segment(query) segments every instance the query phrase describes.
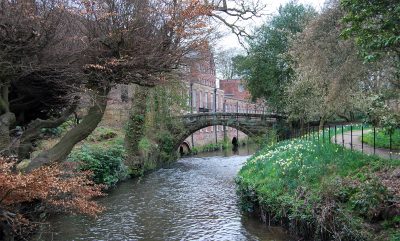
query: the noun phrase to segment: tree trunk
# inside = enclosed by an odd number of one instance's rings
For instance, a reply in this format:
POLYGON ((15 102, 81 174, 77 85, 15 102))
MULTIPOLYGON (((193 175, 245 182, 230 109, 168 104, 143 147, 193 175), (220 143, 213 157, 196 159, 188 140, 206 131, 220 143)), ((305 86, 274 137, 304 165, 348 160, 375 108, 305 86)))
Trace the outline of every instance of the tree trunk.
POLYGON ((63 137, 55 146, 48 150, 42 152, 30 162, 24 170, 26 171, 30 171, 41 166, 55 162, 59 162, 64 161, 77 143, 83 140, 91 134, 97 126, 101 120, 105 111, 107 104, 107 96, 110 89, 107 88, 95 95, 93 106, 89 109, 88 113, 77 126, 72 129, 63 136, 63 137))
POLYGON ((1 205, 0 208, 0 240, 7 241, 14 241, 14 234, 12 226, 11 226, 16 214, 9 212, 1 208, 1 205))
POLYGON ((349 122, 351 118, 351 117, 346 116, 344 112, 343 114, 338 113, 337 115, 341 118, 345 119, 346 122, 349 122))
POLYGON ((321 117, 320 119, 319 128, 320 131, 323 130, 326 119, 325 121, 325 117, 321 117))
POLYGON ((11 142, 10 132, 10 128, 13 124, 15 121, 15 116, 12 112, 8 112, 0 116, 0 154, 8 154, 10 150, 11 142))
POLYGON ((71 114, 73 114, 78 105, 78 101, 75 101, 71 106, 64 111, 59 118, 54 119, 46 120, 37 119, 31 122, 20 138, 20 142, 17 148, 18 158, 21 160, 29 158, 29 156, 33 148, 32 142, 38 137, 41 133, 42 128, 55 128, 59 126, 66 121, 71 114))
POLYGON ((132 107, 129 117, 128 123, 127 132, 125 136, 125 144, 127 152, 127 158, 126 162, 127 166, 135 170, 140 172, 143 165, 143 161, 140 154, 139 143, 141 139, 145 133, 145 127, 147 98, 149 94, 148 88, 139 86, 136 86, 133 97, 134 101, 132 107))
POLYGON ((9 90, 9 86, 10 85, 6 84, 2 86, 0 86, 0 154, 8 154, 11 144, 10 130, 11 126, 15 123, 15 116, 14 114, 10 112, 9 102, 8 100, 9 90))

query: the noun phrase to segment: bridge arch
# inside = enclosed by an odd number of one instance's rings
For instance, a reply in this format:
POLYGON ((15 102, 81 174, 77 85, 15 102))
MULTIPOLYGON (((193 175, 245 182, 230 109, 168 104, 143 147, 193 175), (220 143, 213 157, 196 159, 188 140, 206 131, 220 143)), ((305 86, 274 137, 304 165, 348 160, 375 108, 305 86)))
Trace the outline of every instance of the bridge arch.
POLYGON ((192 134, 201 129, 211 126, 225 126, 234 128, 240 131, 249 136, 256 136, 261 135, 266 133, 268 128, 272 126, 272 124, 276 122, 277 115, 254 114, 238 113, 202 113, 198 114, 192 114, 179 117, 182 119, 183 126, 182 130, 178 131, 176 137, 175 147, 176 151, 184 140, 192 134))
POLYGON ((185 141, 184 141, 180 144, 179 149, 179 153, 182 155, 189 154, 191 152, 191 148, 189 143, 185 141))

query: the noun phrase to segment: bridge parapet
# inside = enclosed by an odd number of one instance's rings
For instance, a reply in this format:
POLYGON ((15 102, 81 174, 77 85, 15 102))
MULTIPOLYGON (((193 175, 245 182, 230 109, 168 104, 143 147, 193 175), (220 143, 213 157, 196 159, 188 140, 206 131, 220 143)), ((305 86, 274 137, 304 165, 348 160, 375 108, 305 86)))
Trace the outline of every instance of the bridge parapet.
POLYGON ((226 120, 235 120, 236 122, 240 122, 247 121, 245 122, 255 121, 260 122, 260 121, 269 123, 276 122, 276 120, 281 118, 285 118, 284 116, 277 114, 273 113, 267 114, 242 113, 233 113, 217 112, 215 113, 203 113, 189 114, 181 116, 176 117, 180 119, 186 124, 191 123, 193 123, 199 121, 214 120, 214 122, 220 122, 226 120))

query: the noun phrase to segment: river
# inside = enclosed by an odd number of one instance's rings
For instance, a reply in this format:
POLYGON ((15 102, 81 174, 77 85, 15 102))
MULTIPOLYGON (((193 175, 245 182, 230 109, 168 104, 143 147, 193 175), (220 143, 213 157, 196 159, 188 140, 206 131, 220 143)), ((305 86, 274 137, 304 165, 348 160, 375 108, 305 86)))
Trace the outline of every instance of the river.
POLYGON ((108 196, 102 198, 98 201, 108 209, 95 219, 76 215, 57 216, 49 219, 49 231, 44 232, 35 240, 53 240, 57 241, 82 240, 211 240, 244 240, 287 241, 291 239, 279 228, 268 228, 255 217, 250 217, 240 212, 237 202, 234 178, 237 173, 250 154, 251 150, 244 148, 239 148, 239 155, 230 153, 215 152, 181 159, 172 165, 154 172, 139 179, 134 179, 123 182, 111 191, 108 196))

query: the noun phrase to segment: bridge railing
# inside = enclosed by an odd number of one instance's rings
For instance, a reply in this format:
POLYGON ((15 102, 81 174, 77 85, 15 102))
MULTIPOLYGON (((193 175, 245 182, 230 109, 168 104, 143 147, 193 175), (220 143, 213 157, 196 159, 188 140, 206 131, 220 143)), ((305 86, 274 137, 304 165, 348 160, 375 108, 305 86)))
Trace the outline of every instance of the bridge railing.
POLYGON ((285 116, 278 114, 274 113, 260 114, 250 113, 246 113, 230 112, 232 113, 224 112, 213 112, 209 113, 204 113, 188 114, 180 116, 177 116, 177 118, 190 119, 206 118, 210 118, 231 119, 244 119, 242 118, 251 119, 272 119, 285 118, 285 116))

